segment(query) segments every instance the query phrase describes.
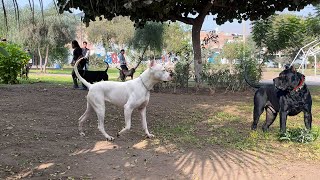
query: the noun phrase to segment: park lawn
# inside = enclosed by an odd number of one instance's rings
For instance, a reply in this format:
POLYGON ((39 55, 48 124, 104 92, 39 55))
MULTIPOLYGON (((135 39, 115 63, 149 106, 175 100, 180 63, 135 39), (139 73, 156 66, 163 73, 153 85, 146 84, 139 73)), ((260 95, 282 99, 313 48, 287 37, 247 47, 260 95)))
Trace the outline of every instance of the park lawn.
MULTIPOLYGON (((67 67, 67 68, 60 69, 56 69, 48 68, 46 71, 47 74, 69 74, 67 75, 71 74, 71 73, 73 69, 71 67, 67 67)), ((109 73, 107 74, 118 74, 119 72, 120 71, 116 68, 109 68, 107 72, 109 73)), ((30 73, 39 73, 37 74, 41 73, 40 70, 41 69, 30 69, 30 73)), ((141 68, 137 68, 137 69, 136 73, 138 74, 142 73, 143 69, 141 68)), ((103 71, 106 69, 100 68, 98 69, 91 69, 89 70, 95 71, 95 70, 99 71, 103 71)))
MULTIPOLYGON (((66 68, 62 69, 47 69, 47 73, 41 73, 40 70, 35 69, 31 69, 29 74, 29 78, 28 80, 22 79, 18 79, 23 83, 32 83, 41 82, 55 84, 66 84, 70 85, 72 84, 72 80, 71 76, 72 68, 66 68)), ((119 70, 115 68, 109 68, 108 73, 110 82, 111 81, 118 81, 117 79, 119 75, 119 70)), ((135 74, 135 77, 137 77, 142 73, 142 69, 138 68, 135 74)), ((103 70, 101 69, 94 69, 97 70, 103 70)))
MULTIPOLYGON (((320 159, 320 140, 318 137, 314 142, 308 143, 300 143, 288 141, 279 141, 279 116, 276 120, 268 133, 263 133, 261 127, 265 119, 265 113, 261 117, 257 131, 251 131, 250 128, 252 120, 252 115, 253 105, 252 100, 253 96, 252 92, 241 92, 233 93, 229 92, 224 94, 220 93, 217 98, 218 103, 229 102, 221 105, 203 104, 200 102, 191 102, 202 106, 192 108, 192 112, 189 112, 185 109, 178 107, 175 113, 171 115, 175 123, 169 123, 166 121, 158 121, 153 126, 154 132, 157 132, 157 139, 153 140, 155 144, 159 143, 178 144, 182 146, 193 146, 201 148, 207 146, 216 146, 240 150, 258 152, 285 152, 289 154, 297 154, 297 158, 301 158, 313 160, 320 159), (234 101, 235 97, 240 100, 234 101), (179 122, 174 120, 179 118, 179 122), (218 99, 223 98, 224 100, 218 99)), ((70 75, 50 75, 34 73, 30 73, 30 77, 29 82, 41 82, 57 84, 67 84, 71 86, 72 82, 70 75)), ((319 135, 320 129, 320 100, 320 87, 313 87, 310 88, 313 100, 313 127, 312 132, 315 136, 319 135)), ((300 128, 304 128, 303 113, 293 117, 288 117, 287 125, 287 129, 292 130, 300 128)), ((109 73, 110 80, 117 80, 118 73, 109 73)), ((192 90, 188 92, 192 93, 192 90)), ((208 96, 206 93, 204 96, 208 96)))
MULTIPOLYGON (((185 145, 189 144, 200 148, 209 145, 241 150, 257 152, 285 152, 284 154, 288 155, 297 154, 296 158, 301 158, 309 160, 320 159, 320 139, 318 138, 320 131, 320 112, 320 87, 312 87, 310 88, 313 98, 313 125, 312 133, 316 138, 314 142, 304 143, 300 143, 289 141, 279 141, 279 118, 278 116, 268 133, 263 133, 261 127, 265 120, 265 112, 261 117, 257 131, 251 131, 250 128, 252 120, 253 103, 251 101, 243 102, 228 103, 227 105, 221 105, 218 109, 216 108, 203 110, 199 109, 193 111, 191 115, 186 115, 182 111, 178 118, 186 117, 187 118, 174 125, 160 124, 155 131, 159 132, 161 136, 160 140, 170 143, 185 145)), ((304 129, 303 112, 298 115, 293 117, 288 117, 287 126, 287 130, 297 130, 304 129)), ((233 97, 227 97, 227 99, 231 99, 233 97)), ((229 96, 229 94, 225 94, 225 96, 229 96)))

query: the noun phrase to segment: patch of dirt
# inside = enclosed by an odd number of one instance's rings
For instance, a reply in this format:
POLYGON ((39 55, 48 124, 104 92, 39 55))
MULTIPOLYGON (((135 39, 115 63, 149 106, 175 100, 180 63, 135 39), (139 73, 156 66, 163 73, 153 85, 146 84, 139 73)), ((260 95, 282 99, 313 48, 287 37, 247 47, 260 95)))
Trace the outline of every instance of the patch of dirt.
MULTIPOLYGON (((209 145, 199 148, 191 144, 183 147, 173 143, 163 143, 158 139, 145 139, 137 112, 133 113, 132 129, 127 133, 111 142, 107 142, 97 128, 96 116, 92 115, 89 121, 84 124, 86 137, 80 137, 77 128, 78 124, 77 120, 85 110, 86 106, 85 98, 87 91, 73 90, 69 87, 38 83, 30 85, 22 85, 0 86, 0 179, 66 179, 71 178, 80 179, 212 179, 317 179, 320 175, 320 164, 312 161, 295 160, 287 157, 294 157, 294 154, 283 156, 284 152, 271 151, 267 153, 263 151, 239 151, 221 148, 209 145)), ((149 130, 157 136, 154 127, 160 124, 180 123, 180 117, 189 118, 193 109, 197 107, 203 107, 205 115, 214 109, 231 104, 252 101, 253 92, 235 93, 217 93, 211 96, 196 94, 191 92, 188 94, 152 93, 147 111, 147 119, 149 130)), ((123 109, 107 104, 105 127, 108 133, 114 136, 124 126, 123 109)))

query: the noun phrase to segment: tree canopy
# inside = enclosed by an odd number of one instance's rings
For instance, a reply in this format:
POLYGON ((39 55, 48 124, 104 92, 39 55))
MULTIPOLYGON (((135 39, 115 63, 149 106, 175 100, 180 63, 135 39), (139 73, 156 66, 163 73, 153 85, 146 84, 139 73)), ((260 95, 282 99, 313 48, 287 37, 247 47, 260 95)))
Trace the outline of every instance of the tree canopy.
POLYGON ((175 21, 181 21, 187 24, 192 24, 194 20, 188 15, 207 15, 209 14, 216 15, 215 19, 217 24, 222 24, 228 21, 232 21, 236 19, 240 21, 249 19, 254 20, 265 18, 271 15, 276 11, 283 11, 286 7, 290 11, 295 11, 303 9, 307 5, 313 3, 318 3, 318 0, 290 0, 286 1, 272 0, 264 1, 266 0, 214 0, 216 1, 208 0, 182 0, 178 1, 168 0, 145 0, 141 1, 133 0, 111 0, 107 1, 91 0, 58 0, 58 4, 62 13, 65 10, 70 10, 70 8, 78 8, 85 13, 84 22, 88 23, 95 20, 96 17, 103 17, 106 19, 110 20, 115 17, 120 15, 125 16, 130 16, 132 21, 133 21, 138 25, 142 25, 147 21, 158 21, 163 22, 168 20, 175 21))
POLYGON ((72 8, 78 8, 85 13, 83 21, 88 25, 90 21, 95 21, 96 17, 104 18, 110 20, 117 16, 130 16, 130 19, 135 22, 135 27, 143 26, 148 21, 164 22, 169 20, 172 21, 180 21, 187 24, 192 25, 192 39, 194 55, 195 81, 199 82, 201 80, 202 64, 200 40, 200 32, 206 15, 214 15, 214 19, 218 25, 228 21, 232 22, 235 18, 239 21, 250 19, 251 20, 265 19, 277 11, 282 11, 287 8, 290 11, 295 11, 303 9, 306 6, 313 3, 318 3, 318 0, 289 0, 285 1, 273 0, 193 0, 179 0, 175 1, 171 0, 145 0, 141 1, 133 0, 110 0, 106 1, 92 0, 58 0, 58 4, 61 13, 72 8))

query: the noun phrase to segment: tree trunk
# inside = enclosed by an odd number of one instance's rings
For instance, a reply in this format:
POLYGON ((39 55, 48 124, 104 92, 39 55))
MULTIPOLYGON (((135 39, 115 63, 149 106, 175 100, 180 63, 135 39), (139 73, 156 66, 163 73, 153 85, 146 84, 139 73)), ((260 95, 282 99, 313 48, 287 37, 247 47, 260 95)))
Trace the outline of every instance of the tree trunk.
POLYGON ((40 68, 40 72, 43 72, 42 65, 42 59, 40 47, 38 47, 39 61, 40 68))
POLYGON ((195 76, 195 80, 198 86, 200 85, 201 81, 202 66, 201 47, 200 33, 204 19, 200 18, 196 18, 194 23, 192 27, 192 40, 194 55, 194 64, 195 76))
POLYGON ((47 45, 46 49, 46 53, 44 65, 44 73, 46 73, 46 66, 48 62, 48 57, 49 45, 47 45))

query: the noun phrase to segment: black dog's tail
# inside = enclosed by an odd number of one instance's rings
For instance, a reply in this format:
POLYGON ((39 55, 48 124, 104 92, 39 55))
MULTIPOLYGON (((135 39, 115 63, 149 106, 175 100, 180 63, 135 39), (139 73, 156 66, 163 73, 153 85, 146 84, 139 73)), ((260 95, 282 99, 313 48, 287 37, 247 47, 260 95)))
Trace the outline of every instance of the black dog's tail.
POLYGON ((245 65, 244 78, 246 82, 250 87, 255 88, 257 89, 261 87, 261 85, 259 84, 255 84, 250 81, 248 77, 247 67, 245 65))
POLYGON ((106 72, 107 72, 109 68, 109 65, 106 61, 107 67, 105 71, 106 72))

